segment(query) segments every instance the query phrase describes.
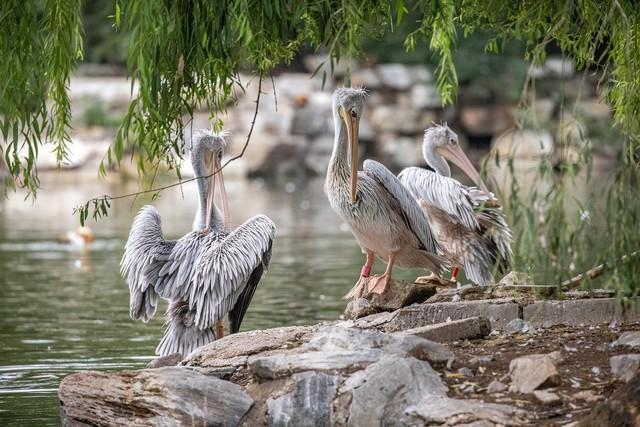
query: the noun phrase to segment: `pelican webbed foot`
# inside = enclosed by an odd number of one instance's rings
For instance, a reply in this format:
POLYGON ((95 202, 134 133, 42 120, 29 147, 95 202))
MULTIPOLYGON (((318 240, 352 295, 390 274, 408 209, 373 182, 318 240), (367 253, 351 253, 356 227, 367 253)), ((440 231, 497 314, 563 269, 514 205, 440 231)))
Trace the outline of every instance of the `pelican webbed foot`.
POLYGON ((346 294, 345 294, 343 298, 348 300, 361 297, 362 296, 366 287, 369 277, 360 276, 354 287, 346 294))
POLYGON ((369 282, 368 289, 368 293, 379 294, 383 294, 386 290, 390 279, 390 275, 386 273, 381 275, 377 275, 373 276, 369 282))
POLYGON ((426 276, 421 276, 415 279, 413 283, 428 284, 433 284, 445 287, 457 287, 457 281, 453 280, 446 279, 435 274, 431 273, 430 275, 426 276))

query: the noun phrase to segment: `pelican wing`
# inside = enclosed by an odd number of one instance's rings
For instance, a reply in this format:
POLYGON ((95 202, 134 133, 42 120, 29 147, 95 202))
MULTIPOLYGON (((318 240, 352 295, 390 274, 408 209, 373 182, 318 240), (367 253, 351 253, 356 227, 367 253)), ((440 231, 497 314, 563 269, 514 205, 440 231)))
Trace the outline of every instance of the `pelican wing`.
POLYGON ((210 327, 233 310, 232 317, 233 327, 238 328, 257 284, 256 280, 251 281, 252 275, 257 268, 267 269, 270 256, 270 252, 275 233, 275 224, 265 215, 259 215, 250 219, 217 243, 204 248, 196 261, 194 277, 189 284, 188 298, 190 309, 195 311, 195 322, 198 328, 203 329, 210 327), (234 310, 239 299, 241 306, 234 310))
MULTIPOLYGON (((429 205, 437 208, 445 212, 449 215, 452 222, 463 225, 468 228, 477 231, 480 227, 475 215, 475 209, 476 202, 470 197, 470 190, 475 189, 464 186, 455 179, 437 174, 427 170, 415 167, 410 167, 405 169, 397 176, 400 181, 411 193, 417 199, 422 199, 429 205)), ((475 193, 483 193, 478 190, 475 193)))
POLYGON ((192 231, 176 241, 172 251, 168 256, 164 257, 149 265, 145 271, 148 281, 155 284, 156 291, 162 298, 171 299, 184 298, 188 291, 188 286, 193 276, 195 268, 196 261, 201 250, 205 239, 210 239, 215 235, 211 234, 206 235, 198 231, 192 231))
POLYGON ((130 292, 130 316, 134 319, 142 319, 145 323, 152 318, 155 313, 157 306, 158 294, 155 288, 155 282, 148 279, 147 270, 157 265, 169 256, 176 242, 165 240, 162 233, 160 216, 155 208, 151 206, 144 206, 135 218, 125 247, 125 251, 120 264, 121 275, 126 278, 130 292))
POLYGON ((436 254, 441 252, 438 244, 428 223, 425 219, 424 215, 422 211, 411 194, 391 172, 381 164, 372 160, 365 160, 363 167, 364 171, 382 185, 399 204, 410 228, 420 241, 426 251, 436 254))

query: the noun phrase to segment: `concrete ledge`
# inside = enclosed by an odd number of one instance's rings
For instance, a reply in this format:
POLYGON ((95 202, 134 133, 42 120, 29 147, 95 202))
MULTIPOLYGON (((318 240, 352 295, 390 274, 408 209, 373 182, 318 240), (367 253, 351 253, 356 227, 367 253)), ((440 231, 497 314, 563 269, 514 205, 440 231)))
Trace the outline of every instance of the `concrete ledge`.
POLYGON ((534 327, 549 327, 562 324, 572 326, 605 324, 615 321, 620 323, 635 322, 640 321, 640 307, 637 299, 635 304, 625 312, 617 299, 613 298, 590 299, 557 301, 540 301, 525 306, 523 310, 523 320, 527 322, 534 327))
POLYGON ((393 333, 393 335, 412 335, 421 337, 433 341, 442 343, 468 339, 476 339, 486 337, 491 331, 491 327, 488 319, 481 317, 473 317, 471 318, 435 324, 393 333))
POLYGON ((403 308, 395 312, 393 318, 383 326, 386 332, 394 332, 402 330, 411 329, 444 322, 448 320, 458 320, 473 317, 483 317, 488 319, 492 329, 500 330, 512 320, 520 317, 520 309, 518 304, 511 299, 496 299, 492 300, 482 300, 454 302, 446 302, 414 305, 403 308))

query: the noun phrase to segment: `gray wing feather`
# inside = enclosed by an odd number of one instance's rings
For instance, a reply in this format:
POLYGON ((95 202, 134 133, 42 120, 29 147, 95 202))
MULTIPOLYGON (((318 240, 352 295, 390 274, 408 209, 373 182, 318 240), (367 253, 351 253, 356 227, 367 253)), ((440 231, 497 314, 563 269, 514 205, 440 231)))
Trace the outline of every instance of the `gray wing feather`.
POLYGON ((207 247, 198 256, 195 262, 196 266, 195 275, 189 284, 188 297, 190 309, 195 310, 195 324, 201 329, 209 327, 229 313, 242 293, 252 273, 263 261, 266 252, 268 252, 275 235, 275 225, 269 218, 263 215, 259 215, 250 219, 216 244, 207 247))
POLYGON ((151 206, 144 206, 135 218, 125 247, 125 251, 120 264, 121 275, 126 278, 130 292, 130 316, 134 319, 140 319, 146 322, 154 316, 157 306, 158 295, 154 287, 154 282, 149 279, 147 272, 159 268, 161 263, 169 254, 175 242, 165 240, 162 233, 160 216, 155 208, 151 206))
POLYGON ((463 185, 456 180, 427 170, 414 167, 410 167, 405 169, 397 176, 400 181, 412 194, 417 199, 421 199, 431 206, 435 207, 447 213, 454 223, 461 224, 471 229, 477 230, 480 227, 474 211, 474 205, 469 193, 472 188, 467 187, 463 185))
POLYGON ((171 299, 184 298, 188 293, 188 285, 193 276, 198 255, 202 248, 203 242, 209 235, 205 235, 200 232, 190 232, 177 241, 173 249, 167 258, 157 271, 157 276, 149 276, 149 280, 155 284, 156 292, 164 298, 171 299))
POLYGON ((440 248, 424 215, 413 196, 389 170, 381 164, 372 160, 365 160, 363 166, 363 170, 382 185, 398 202, 409 223, 410 227, 419 239, 427 251, 436 254, 441 253, 440 248))
POLYGON ((489 206, 485 204, 492 199, 486 194, 475 188, 471 188, 469 194, 476 210, 479 223, 484 232, 485 238, 490 240, 494 246, 494 261, 498 263, 500 272, 506 271, 511 265, 513 261, 513 256, 511 247, 512 233, 507 223, 505 214, 500 206, 489 206))

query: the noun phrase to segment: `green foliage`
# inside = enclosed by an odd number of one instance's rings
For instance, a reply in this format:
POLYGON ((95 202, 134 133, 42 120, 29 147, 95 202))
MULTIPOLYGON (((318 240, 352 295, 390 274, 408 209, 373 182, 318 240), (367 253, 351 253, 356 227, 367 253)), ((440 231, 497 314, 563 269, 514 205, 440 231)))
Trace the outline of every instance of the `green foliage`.
POLYGON ((0 127, 5 144, 1 148, 6 165, 13 180, 4 182, 12 186, 23 187, 34 193, 39 184, 35 163, 41 145, 52 144, 59 164, 67 157, 67 144, 71 142, 68 133, 71 118, 67 89, 70 75, 78 60, 82 58, 82 42, 80 20, 80 0, 51 0, 44 2, 8 0, 0 3, 0 49, 3 59, 0 63, 0 73, 3 77, 0 83, 0 127), (47 105, 48 98, 52 104, 47 105))
MULTIPOLYGON (((399 26, 409 29, 402 45, 410 52, 434 52, 437 63, 437 81, 444 104, 454 102, 459 79, 474 73, 473 62, 464 70, 464 56, 455 58, 459 31, 465 39, 476 32, 490 37, 481 51, 496 53, 518 40, 524 59, 536 63, 544 62, 548 44, 553 42, 582 69, 598 70, 603 77, 601 88, 627 141, 621 153, 621 168, 609 193, 610 231, 614 256, 638 249, 638 201, 632 197, 640 156, 640 10, 633 0, 527 0, 513 3, 500 0, 398 0, 383 2, 372 0, 239 0, 221 1, 199 0, 168 0, 160 1, 116 1, 110 22, 128 44, 126 55, 129 75, 139 87, 106 158, 107 164, 120 162, 126 145, 136 149, 140 174, 162 162, 173 168, 181 159, 183 127, 199 105, 211 110, 213 120, 229 101, 241 67, 262 76, 278 65, 289 62, 303 45, 328 51, 331 63, 360 56, 366 39, 385 37, 399 26)), ((0 71, 3 77, 0 87, 0 129, 5 142, 1 149, 11 177, 9 185, 35 191, 38 185, 35 160, 42 145, 51 143, 60 163, 66 157, 71 119, 67 91, 70 73, 82 56, 81 0, 5 0, 0 6, 0 71)), ((576 248, 589 246, 587 225, 576 221, 576 212, 566 208, 565 196, 578 169, 566 167, 547 192, 534 193, 529 200, 511 202, 513 216, 532 225, 519 236, 518 245, 536 245, 532 256, 521 250, 520 263, 524 267, 541 263, 546 253, 552 265, 546 276, 558 281, 560 268, 579 261, 576 248), (547 236, 544 245, 537 245, 541 236, 547 236)), ((615 272, 631 281, 638 268, 630 263, 615 272)), ((95 199, 94 216, 106 215, 107 199, 95 199)), ((539 166, 539 176, 550 178, 549 158, 539 166)), ((88 217, 89 204, 80 211, 82 221, 88 217)))

